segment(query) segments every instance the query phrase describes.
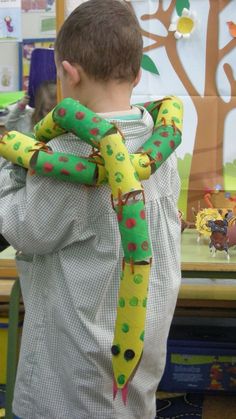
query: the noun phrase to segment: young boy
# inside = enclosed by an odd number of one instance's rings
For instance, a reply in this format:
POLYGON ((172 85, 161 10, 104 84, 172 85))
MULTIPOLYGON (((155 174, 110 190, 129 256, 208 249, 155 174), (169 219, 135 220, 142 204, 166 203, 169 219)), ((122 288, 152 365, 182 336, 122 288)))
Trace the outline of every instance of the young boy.
MULTIPOLYGON (((155 419, 155 393, 164 369, 166 353, 166 342, 180 284, 180 224, 178 219, 177 202, 179 191, 179 181, 175 158, 173 154, 148 181, 143 181, 153 257, 149 288, 143 357, 135 375, 129 385, 127 405, 123 404, 120 394, 113 400, 111 350, 116 315, 117 299, 123 254, 116 215, 111 205, 109 186, 93 188, 63 182, 34 175, 27 175, 25 184, 17 176, 17 167, 2 161, 0 168, 0 185, 2 173, 7 170, 11 173, 8 182, 1 186, 0 199, 0 231, 15 248, 34 255, 30 292, 28 296, 13 408, 16 415, 23 419, 57 419, 61 418, 82 419, 155 419)), ((73 97, 104 118, 115 122, 124 135, 129 152, 135 152, 152 135, 153 125, 152 118, 144 108, 130 105, 132 90, 140 78, 140 65, 142 54, 142 40, 139 26, 135 17, 125 3, 117 0, 90 0, 77 7, 64 23, 57 37, 55 48, 55 53, 58 75, 61 81, 63 97, 73 97)), ((66 134, 50 141, 49 145, 53 150, 65 152, 80 156, 89 156, 92 148, 72 134, 66 134)))

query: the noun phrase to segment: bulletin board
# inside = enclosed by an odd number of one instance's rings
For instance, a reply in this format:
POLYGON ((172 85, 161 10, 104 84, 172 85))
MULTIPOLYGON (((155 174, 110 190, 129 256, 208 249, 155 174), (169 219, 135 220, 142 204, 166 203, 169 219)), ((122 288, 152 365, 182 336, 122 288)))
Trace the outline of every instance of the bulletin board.
MULTIPOLYGON (((235 139, 236 123, 236 0, 132 0, 127 2, 137 15, 141 26, 144 44, 142 65, 143 69, 141 81, 134 91, 132 99, 133 103, 140 103, 170 95, 176 95, 182 99, 184 106, 183 140, 181 146, 177 149, 178 165, 182 184, 179 207, 189 221, 193 220, 193 212, 206 207, 205 195, 210 194, 212 205, 234 208, 236 204, 236 143, 235 139)), ((77 6, 84 1, 66 0, 60 3, 57 18, 60 22, 77 6)))

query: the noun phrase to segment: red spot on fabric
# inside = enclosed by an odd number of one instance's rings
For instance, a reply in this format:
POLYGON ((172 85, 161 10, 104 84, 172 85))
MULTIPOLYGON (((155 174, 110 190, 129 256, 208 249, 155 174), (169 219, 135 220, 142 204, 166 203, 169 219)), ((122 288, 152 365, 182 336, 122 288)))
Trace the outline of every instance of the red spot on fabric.
POLYGON ((145 210, 141 210, 140 213, 140 217, 141 219, 145 219, 146 217, 145 210))
POLYGON ((66 114, 66 109, 64 108, 60 108, 57 112, 60 117, 64 117, 66 114))
POLYGON ((162 161, 163 159, 162 153, 158 152, 160 153, 157 153, 156 158, 157 161, 162 161))
POLYGON ((64 169, 63 169, 59 172, 63 175, 69 176, 70 174, 70 172, 68 170, 64 169))
POLYGON ((90 134, 94 136, 97 136, 99 132, 98 128, 94 128, 90 130, 90 134))
POLYGON ((175 143, 172 139, 169 143, 170 146, 173 150, 175 147, 175 143))
POLYGON ((98 123, 102 120, 101 119, 100 117, 93 117, 92 120, 92 122, 97 123, 98 123))
POLYGON ((158 147, 162 144, 162 141, 155 141, 154 144, 157 148, 158 147))
POLYGON ((51 163, 44 163, 43 168, 44 171, 48 173, 52 171, 53 171, 54 167, 51 163))
POLYGON ((82 163, 78 163, 76 166, 76 170, 80 172, 86 169, 86 165, 85 167, 82 163))
POLYGON ((131 228, 135 227, 136 223, 136 220, 134 218, 130 218, 126 220, 126 226, 127 228, 131 228))
POLYGON ((131 242, 130 243, 129 242, 127 246, 129 251, 135 251, 137 249, 137 245, 135 243, 131 242))
POLYGON ((59 159, 60 162, 68 162, 69 161, 68 157, 62 156, 60 156, 59 159))
POLYGON ((84 119, 85 115, 85 113, 80 111, 81 112, 76 112, 75 116, 76 118, 76 119, 80 120, 84 119))
POLYGON ((163 137, 168 137, 169 135, 167 131, 163 131, 159 134, 163 137))
POLYGON ((142 248, 142 250, 147 251, 149 247, 148 242, 146 241, 144 241, 141 246, 142 248))

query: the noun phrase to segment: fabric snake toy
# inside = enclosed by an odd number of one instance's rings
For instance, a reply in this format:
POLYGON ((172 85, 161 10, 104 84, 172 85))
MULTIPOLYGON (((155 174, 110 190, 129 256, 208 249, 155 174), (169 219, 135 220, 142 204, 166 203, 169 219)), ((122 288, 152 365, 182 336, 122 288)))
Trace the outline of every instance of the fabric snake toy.
POLYGON ((6 159, 30 170, 31 175, 37 174, 75 183, 98 186, 107 183, 111 189, 113 206, 117 216, 123 252, 124 254, 118 299, 118 304, 113 343, 111 348, 114 379, 113 392, 114 399, 117 393, 121 388, 123 403, 127 400, 128 383, 134 375, 142 356, 143 349, 149 276, 151 267, 152 253, 146 218, 144 194, 141 180, 148 179, 173 152, 181 142, 183 109, 181 101, 177 97, 171 96, 155 102, 151 102, 143 105, 152 116, 154 123, 153 134, 135 154, 129 154, 123 136, 114 123, 109 122, 74 100, 69 98, 64 99, 43 119, 34 127, 35 137, 33 138, 15 131, 8 132, 1 137, 0 144, 0 155, 6 159), (52 151, 46 144, 51 139, 66 132, 73 132, 80 141, 84 141, 92 146, 92 154, 87 158, 81 158, 75 155, 52 151))

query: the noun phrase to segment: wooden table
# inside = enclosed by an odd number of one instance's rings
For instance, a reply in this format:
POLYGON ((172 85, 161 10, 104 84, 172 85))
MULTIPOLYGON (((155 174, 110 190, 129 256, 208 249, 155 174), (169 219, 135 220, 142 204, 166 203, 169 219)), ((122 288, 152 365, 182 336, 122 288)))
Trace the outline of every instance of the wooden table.
MULTIPOLYGON (((197 243, 197 234, 196 230, 188 229, 182 235, 182 282, 178 300, 177 307, 188 307, 193 306, 198 307, 221 308, 225 307, 229 308, 236 309, 236 249, 230 249, 230 260, 228 261, 225 254, 219 251, 214 259, 209 252, 207 239, 197 243)), ((4 302, 9 301, 9 297, 14 280, 17 278, 17 273, 14 258, 14 251, 10 248, 0 254, 0 302, 4 302)))
POLYGON ((207 239, 201 239, 199 243, 197 241, 197 234, 196 230, 186 230, 182 236, 182 283, 179 294, 176 310, 176 315, 181 315, 185 316, 189 315, 204 316, 236 317, 236 248, 229 248, 230 258, 229 261, 225 252, 217 252, 214 259, 210 253, 207 239))
POLYGON ((0 303, 1 303, 9 302, 10 295, 14 282, 17 278, 18 277, 16 269, 16 267, 14 259, 0 259, 0 303))

